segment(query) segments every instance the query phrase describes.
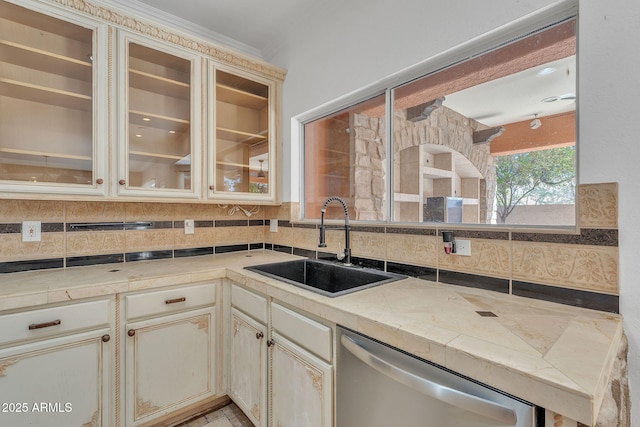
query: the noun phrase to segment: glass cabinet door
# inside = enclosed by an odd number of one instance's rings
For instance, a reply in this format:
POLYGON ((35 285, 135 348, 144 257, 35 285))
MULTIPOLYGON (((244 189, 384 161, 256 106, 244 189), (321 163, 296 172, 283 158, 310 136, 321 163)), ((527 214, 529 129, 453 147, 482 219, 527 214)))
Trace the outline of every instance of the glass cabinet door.
POLYGON ((198 197, 199 169, 197 165, 197 127, 192 118, 197 117, 200 98, 193 86, 199 81, 199 58, 183 56, 182 52, 158 49, 165 46, 151 46, 132 37, 126 37, 127 67, 124 77, 126 81, 126 125, 120 140, 126 142, 124 164, 119 171, 119 194, 128 194, 179 197, 198 197))
POLYGON ((98 78, 96 63, 106 64, 106 32, 87 19, 74 23, 52 17, 0 0, 0 185, 4 191, 61 193, 104 193, 107 186, 103 185, 106 171, 106 159, 102 152, 106 139, 106 114, 98 121, 96 111, 106 107, 106 73, 101 74, 105 78, 98 78))
POLYGON ((215 103, 213 107, 215 118, 215 134, 213 151, 215 159, 211 180, 215 183, 210 186, 210 197, 216 197, 240 200, 253 200, 273 197, 273 173, 274 165, 272 139, 272 115, 271 100, 272 83, 226 71, 215 69, 215 103))

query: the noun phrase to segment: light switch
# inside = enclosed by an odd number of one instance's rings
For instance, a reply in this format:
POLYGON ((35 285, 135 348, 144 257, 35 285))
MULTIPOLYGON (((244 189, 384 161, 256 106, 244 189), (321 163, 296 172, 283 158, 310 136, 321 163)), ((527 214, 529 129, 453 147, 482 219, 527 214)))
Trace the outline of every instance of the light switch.
POLYGON ((41 241, 41 221, 22 221, 22 242, 36 242, 41 241))
POLYGON ((270 222, 270 232, 278 232, 278 219, 271 219, 270 222))
POLYGON ((193 219, 189 219, 184 221, 184 233, 187 234, 194 234, 195 232, 195 223, 193 219))

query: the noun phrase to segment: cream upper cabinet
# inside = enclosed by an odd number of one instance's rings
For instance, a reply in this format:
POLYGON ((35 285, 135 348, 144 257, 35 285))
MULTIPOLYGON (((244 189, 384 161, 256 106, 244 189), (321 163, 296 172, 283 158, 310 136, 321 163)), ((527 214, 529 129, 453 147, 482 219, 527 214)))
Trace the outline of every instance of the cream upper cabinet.
POLYGON ((276 170, 276 102, 279 85, 278 81, 219 65, 211 62, 208 70, 210 91, 209 114, 209 124, 208 191, 208 199, 254 202, 276 202, 277 175, 276 170))
POLYGON ((4 1, 0 1, 0 193, 105 195, 107 191, 107 120, 108 98, 107 94, 108 48, 106 25, 69 11, 42 6, 39 12, 4 1))
POLYGON ((201 162, 202 142, 201 127, 202 59, 199 55, 155 40, 145 38, 120 30, 118 40, 118 118, 117 171, 114 175, 114 186, 118 196, 172 197, 186 199, 196 199, 201 197, 201 162))
POLYGON ((35 1, 0 0, 0 197, 91 200, 99 197, 112 200, 141 199, 269 204, 278 203, 277 151, 280 93, 285 71, 262 61, 243 57, 246 65, 237 65, 235 52, 163 27, 161 32, 151 20, 135 16, 122 20, 122 13, 103 6, 87 9, 72 1, 64 6, 50 0, 35 1))

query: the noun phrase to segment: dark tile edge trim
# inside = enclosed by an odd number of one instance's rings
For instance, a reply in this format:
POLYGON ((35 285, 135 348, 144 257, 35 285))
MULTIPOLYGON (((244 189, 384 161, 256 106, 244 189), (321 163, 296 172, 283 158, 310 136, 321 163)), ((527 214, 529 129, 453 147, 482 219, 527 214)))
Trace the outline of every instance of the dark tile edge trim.
POLYGON ((229 253, 232 252, 248 251, 249 249, 249 245, 247 244, 238 244, 236 245, 215 246, 215 254, 229 253))
POLYGON ((55 258, 53 259, 41 259, 37 260, 15 261, 6 262, 0 263, 0 274, 30 271, 48 269, 64 268, 64 258, 55 258))
POLYGON ((415 228, 397 227, 399 228, 393 227, 386 227, 386 233, 391 234, 396 234, 417 235, 436 236, 436 229, 415 228))
POLYGON ((293 247, 293 255, 301 256, 313 259, 316 259, 316 254, 318 253, 314 250, 293 247))
POLYGON ((544 285, 526 282, 512 281, 512 293, 514 295, 579 307, 614 313, 619 314, 619 296, 581 290, 571 289, 548 285, 544 285))
POLYGON ((173 250, 159 250, 155 251, 146 251, 127 253, 125 255, 125 262, 131 262, 149 260, 168 259, 173 257, 173 250))
POLYGON ((408 276, 431 281, 436 282, 437 278, 437 272, 436 268, 430 267, 417 266, 408 264, 397 263, 393 262, 386 262, 386 271, 394 273, 401 274, 408 276))
POLYGON ((174 258, 190 257, 194 256, 211 255, 214 253, 214 247, 213 246, 209 247, 192 248, 180 249, 174 249, 174 258))
POLYGON ((123 253, 118 254, 110 254, 98 255, 86 256, 66 257, 66 267, 74 267, 95 265, 102 264, 120 263, 124 262, 125 258, 123 253))
POLYGON ((581 229, 580 235, 566 234, 523 233, 513 231, 511 239, 513 241, 545 243, 575 244, 601 246, 609 246, 618 247, 618 229, 581 229))
POLYGON ((467 273, 457 272, 445 270, 439 270, 438 281, 442 283, 483 289, 508 294, 509 292, 509 279, 498 278, 467 273))
POLYGON ((214 226, 217 227, 235 227, 246 226, 250 225, 248 220, 215 220, 214 222, 214 226))

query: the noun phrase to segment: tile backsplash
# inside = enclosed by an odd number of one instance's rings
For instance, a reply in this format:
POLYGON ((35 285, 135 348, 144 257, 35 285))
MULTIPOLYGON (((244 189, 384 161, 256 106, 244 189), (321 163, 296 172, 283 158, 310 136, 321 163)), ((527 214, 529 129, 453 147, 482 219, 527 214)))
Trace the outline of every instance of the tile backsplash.
MULTIPOLYGON (((344 243, 344 231, 327 230, 327 247, 319 252, 317 224, 297 222, 299 207, 298 203, 287 203, 277 207, 246 208, 253 213, 249 218, 240 210, 206 204, 52 201, 0 200, 0 271, 5 273, 43 268, 55 268, 208 254, 263 248, 319 258, 333 258, 344 243), (42 221, 42 242, 21 242, 21 223, 24 219, 42 221), (184 234, 185 219, 195 219, 195 234, 184 234), (279 218, 278 232, 270 232, 268 219, 279 218)), ((436 226, 408 227, 386 225, 352 225, 352 255, 358 263, 440 282, 472 286, 614 312, 618 311, 618 272, 617 183, 579 185, 579 234, 525 231, 454 229, 455 237, 472 240, 472 257, 445 255, 439 230, 436 226)))

